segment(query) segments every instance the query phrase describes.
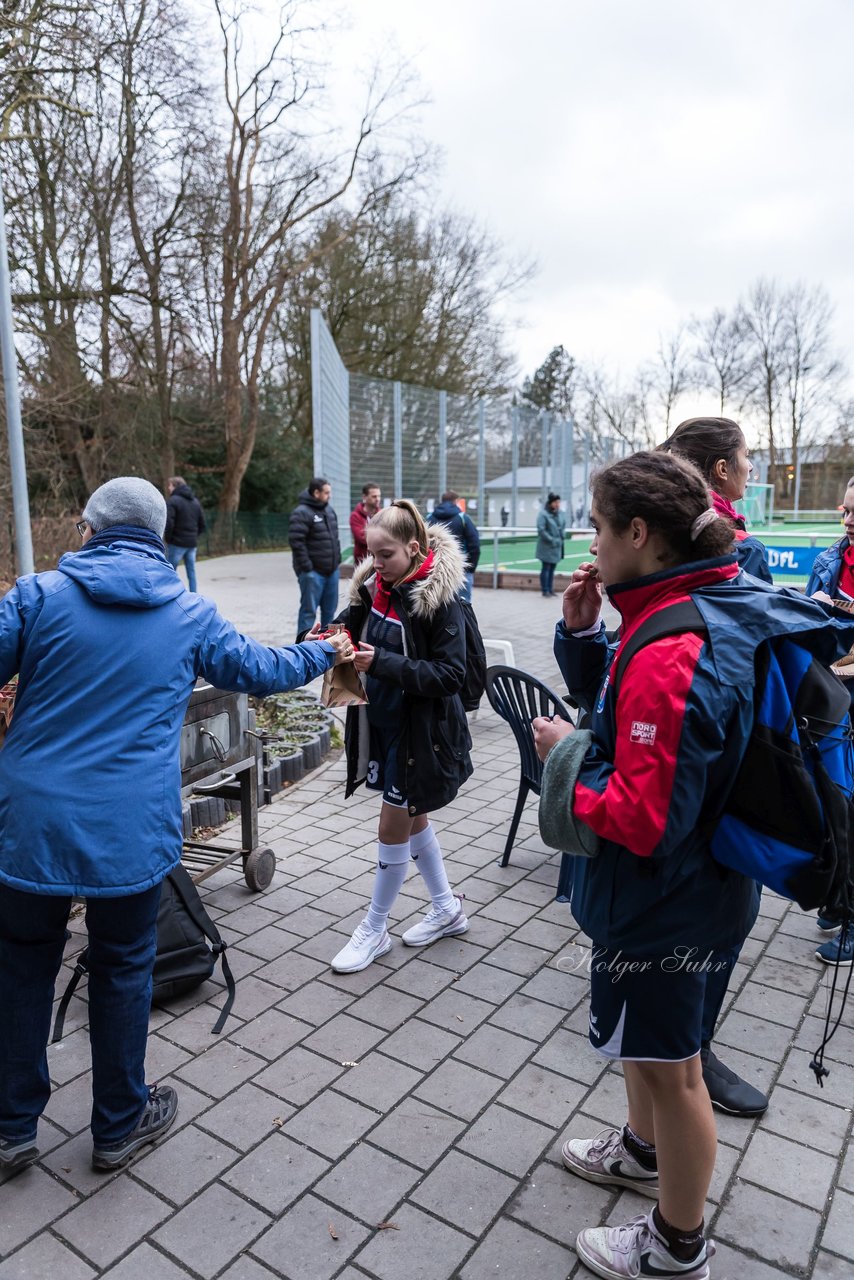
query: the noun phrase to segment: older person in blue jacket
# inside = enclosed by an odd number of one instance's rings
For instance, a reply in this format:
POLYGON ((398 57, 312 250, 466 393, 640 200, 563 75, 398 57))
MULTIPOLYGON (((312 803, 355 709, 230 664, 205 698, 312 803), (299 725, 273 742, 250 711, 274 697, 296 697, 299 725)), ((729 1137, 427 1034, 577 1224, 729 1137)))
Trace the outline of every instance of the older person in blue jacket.
POLYGON ((112 479, 93 493, 78 524, 83 549, 62 557, 56 570, 22 577, 0 603, 0 685, 19 674, 15 711, 0 757, 0 1005, 4 1017, 0 1043, 0 1182, 37 1160, 37 1123, 50 1094, 46 1052, 55 979, 60 968, 72 896, 85 898, 90 957, 89 1008, 93 1082, 93 1166, 102 1170, 120 1167, 143 1145, 167 1130, 177 1111, 175 1090, 146 1086, 144 1068, 161 881, 180 859, 182 848, 179 743, 184 713, 198 676, 218 687, 261 695, 299 687, 353 653, 347 637, 274 649, 248 639, 218 614, 212 601, 186 591, 165 554, 166 504, 154 486, 137 477, 112 479))

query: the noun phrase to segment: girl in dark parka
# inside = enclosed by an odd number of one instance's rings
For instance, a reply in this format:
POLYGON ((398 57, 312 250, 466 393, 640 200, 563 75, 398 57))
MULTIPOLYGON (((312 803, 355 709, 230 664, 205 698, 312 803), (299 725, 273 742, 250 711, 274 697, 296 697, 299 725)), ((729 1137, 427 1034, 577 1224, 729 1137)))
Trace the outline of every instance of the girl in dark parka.
POLYGON ((426 916, 402 935, 405 946, 424 946, 442 937, 463 933, 468 927, 462 901, 450 888, 439 843, 427 815, 453 800, 459 787, 472 772, 468 727, 460 696, 466 669, 465 630, 458 596, 464 584, 464 559, 455 538, 440 523, 428 529, 414 504, 400 499, 374 516, 365 527, 370 558, 358 566, 352 582, 349 606, 339 619, 359 645, 354 664, 365 677, 368 705, 348 709, 346 730, 347 796, 361 783, 383 795, 378 834, 378 865, 369 912, 331 964, 336 972, 358 972, 391 948, 387 919, 405 878, 411 857, 423 877, 432 901, 426 916))

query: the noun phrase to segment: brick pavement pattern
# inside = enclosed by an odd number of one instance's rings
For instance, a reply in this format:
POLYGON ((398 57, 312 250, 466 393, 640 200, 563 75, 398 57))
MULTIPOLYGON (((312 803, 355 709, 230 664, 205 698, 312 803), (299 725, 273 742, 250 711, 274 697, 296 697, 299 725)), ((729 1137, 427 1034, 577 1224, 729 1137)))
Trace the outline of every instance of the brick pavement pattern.
MULTIPOLYGON (((586 946, 565 905, 553 901, 559 859, 538 840, 535 804, 528 806, 508 869, 497 866, 517 791, 516 753, 509 733, 487 707, 472 724, 476 775, 436 820, 452 882, 465 896, 470 932, 419 951, 402 947, 398 937, 425 907, 421 878, 411 871, 392 917, 393 951, 358 975, 334 975, 327 964, 364 913, 372 881, 378 800, 361 792, 345 804, 343 760, 333 760, 259 814, 263 840, 275 850, 279 864, 270 890, 254 896, 233 867, 203 885, 206 903, 227 940, 239 990, 234 1013, 221 1037, 210 1036, 223 991, 216 981, 152 1014, 147 1072, 179 1090, 179 1118, 166 1139, 116 1175, 93 1174, 89 1166, 90 1083, 85 998, 72 1000, 64 1041, 49 1052, 54 1092, 40 1130, 41 1163, 0 1190, 0 1279, 223 1280, 420 1280, 590 1277, 572 1250, 577 1231, 586 1226, 624 1221, 650 1204, 637 1195, 587 1184, 564 1171, 560 1143, 623 1120, 624 1102, 619 1070, 599 1059, 587 1042, 586 946)), ((720 1145, 706 1221, 719 1249, 711 1268, 715 1280, 842 1279, 854 1277, 854 1156, 849 1151, 854 1091, 854 1008, 829 1048, 830 1079, 819 1092, 807 1065, 820 1036, 828 975, 814 958, 815 920, 768 893, 737 968, 718 1039, 723 1059, 771 1093, 771 1107, 759 1122, 717 1116, 720 1145)), ((242 627, 268 641, 291 639, 297 603, 288 556, 245 556, 200 565, 201 584, 242 627)), ((549 643, 556 602, 525 594, 476 592, 484 632, 514 641, 517 662, 557 684, 549 643)), ((83 945, 77 919, 65 962, 83 945)))

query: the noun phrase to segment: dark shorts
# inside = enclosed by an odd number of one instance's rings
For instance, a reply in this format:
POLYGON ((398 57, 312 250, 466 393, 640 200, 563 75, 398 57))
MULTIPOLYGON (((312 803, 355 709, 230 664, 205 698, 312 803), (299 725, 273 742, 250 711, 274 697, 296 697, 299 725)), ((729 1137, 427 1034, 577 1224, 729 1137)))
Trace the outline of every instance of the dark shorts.
POLYGON ((369 759, 365 786, 369 790, 381 792, 384 801, 393 807, 408 808, 408 801, 397 786, 397 755, 400 738, 400 731, 388 731, 372 724, 369 727, 369 759))
POLYGON ((641 1061, 684 1061, 700 1053, 705 987, 716 957, 675 955, 662 959, 640 959, 593 945, 590 962, 591 992, 589 1037, 592 1045, 606 1058, 641 1061))

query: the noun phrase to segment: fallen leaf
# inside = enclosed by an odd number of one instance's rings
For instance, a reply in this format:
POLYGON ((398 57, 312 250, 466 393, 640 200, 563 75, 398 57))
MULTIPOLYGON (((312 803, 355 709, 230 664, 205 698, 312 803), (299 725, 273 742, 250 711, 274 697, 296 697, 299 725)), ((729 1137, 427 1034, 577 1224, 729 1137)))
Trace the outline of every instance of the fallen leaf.
POLYGON ((462 1016, 458 1015, 456 1015, 456 1019, 462 1023, 464 1020, 462 1016))
POLYGON ((376 1230, 399 1230, 399 1226, 392 1222, 382 1222, 377 1225, 376 1230))
POLYGON ((328 1230, 330 1235, 333 1240, 338 1240, 339 1237, 331 1221, 328 1225, 328 1230))
POLYGON ((275 1127, 280 1127, 284 1124, 284 1120, 281 1116, 276 1116, 272 1121, 272 1125, 275 1127))

